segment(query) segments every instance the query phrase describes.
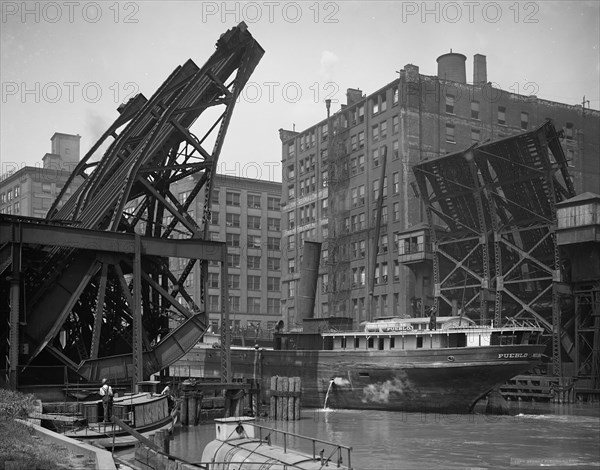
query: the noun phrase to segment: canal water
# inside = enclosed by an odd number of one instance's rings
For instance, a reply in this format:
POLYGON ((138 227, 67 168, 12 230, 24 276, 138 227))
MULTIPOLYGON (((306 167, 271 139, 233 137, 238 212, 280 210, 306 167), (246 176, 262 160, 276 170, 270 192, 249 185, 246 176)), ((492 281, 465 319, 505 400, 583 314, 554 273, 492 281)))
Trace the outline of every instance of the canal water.
MULTIPOLYGON (((482 414, 454 415, 353 410, 322 410, 304 409, 302 419, 294 422, 277 422, 264 419, 257 420, 259 424, 352 447, 352 467, 360 470, 438 469, 557 468, 600 468, 600 405, 521 404, 516 402, 512 405, 513 416, 495 416, 482 414)), ((200 462, 204 446, 214 438, 214 424, 202 424, 195 427, 177 427, 171 446, 171 454, 192 462, 200 462)), ((290 442, 290 446, 312 453, 311 443, 290 442)))

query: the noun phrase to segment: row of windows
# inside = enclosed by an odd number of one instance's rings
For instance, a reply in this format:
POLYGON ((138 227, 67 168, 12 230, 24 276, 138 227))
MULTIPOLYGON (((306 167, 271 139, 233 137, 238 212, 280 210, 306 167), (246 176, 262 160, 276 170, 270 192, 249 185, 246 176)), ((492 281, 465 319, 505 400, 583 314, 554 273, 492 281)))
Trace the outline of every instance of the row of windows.
POLYGON ((16 198, 20 196, 20 186, 14 186, 16 187, 10 189, 6 192, 4 192, 0 193, 0 203, 4 204, 5 203, 10 201, 14 198, 16 198))
MULTIPOLYGON (((255 275, 249 275, 247 278, 247 290, 261 290, 261 276, 255 275)), ((268 276, 266 286, 268 292, 277 292, 280 288, 280 277, 268 276)), ((220 273, 208 272, 207 283, 209 288, 220 288, 220 273)), ((228 288, 233 289, 240 289, 240 274, 228 274, 228 288)))
MULTIPOLYGON (((241 193, 234 191, 226 191, 226 206, 241 207, 241 193)), ((262 208, 261 201, 261 195, 248 193, 246 198, 247 200, 247 207, 260 209, 262 208)), ((267 198, 267 210, 272 210, 276 211, 280 210, 280 201, 279 197, 269 196, 267 198)), ((212 195, 212 203, 218 204, 220 201, 220 193, 219 188, 214 188, 212 195)))
MULTIPOLYGON (((227 264, 229 268, 241 268, 241 255, 237 254, 229 253, 227 256, 227 264)), ((271 271, 280 271, 281 267, 281 259, 273 257, 267 257, 267 269, 271 271)), ((247 258, 247 265, 248 269, 260 269, 260 265, 261 257, 249 255, 247 258)))
MULTIPOLYGON (((240 228, 241 226, 240 219, 241 221, 241 214, 226 213, 226 227, 240 228)), ((247 215, 247 228, 260 230, 262 225, 262 220, 261 216, 257 216, 247 215)), ((267 217, 267 229, 271 231, 280 231, 280 219, 273 217, 267 217)), ((219 212, 213 211, 211 214, 211 225, 219 225, 219 212)))
MULTIPOLYGON (((240 243, 241 235, 233 233, 226 233, 226 245, 229 247, 240 248, 240 243)), ((261 248, 263 244, 261 236, 255 235, 247 235, 247 248, 261 248)), ((267 237, 267 241, 266 246, 268 250, 280 250, 280 239, 277 237, 267 237)), ((218 232, 211 232, 211 240, 218 240, 218 232)))
MULTIPOLYGON (((247 299, 247 308, 248 313, 255 313, 280 314, 280 300, 273 298, 267 298, 266 313, 260 298, 258 297, 249 297, 247 299)), ((220 296, 216 295, 208 295, 208 311, 220 311, 220 296)), ((240 312, 240 296, 231 295, 230 298, 230 311, 235 312, 240 312)), ((276 322, 267 322, 267 329, 274 329, 276 322)), ((261 322, 254 322, 254 326, 258 326, 255 324, 261 322)))
MULTIPOLYGON (((447 114, 455 114, 455 97, 447 93, 445 103, 445 110, 447 114)), ((506 114, 507 110, 506 106, 497 106, 496 122, 501 125, 506 125, 506 114)), ((480 119, 480 102, 475 100, 471 102, 471 118, 478 120, 480 119)), ((520 114, 520 129, 525 130, 529 129, 530 120, 529 117, 529 113, 521 111, 520 114)), ((573 138, 573 123, 567 122, 566 125, 565 137, 569 140, 573 138)))
POLYGON ((4 214, 11 215, 13 214, 16 215, 20 214, 20 202, 15 202, 14 204, 10 204, 5 207, 0 208, 0 214, 4 214))

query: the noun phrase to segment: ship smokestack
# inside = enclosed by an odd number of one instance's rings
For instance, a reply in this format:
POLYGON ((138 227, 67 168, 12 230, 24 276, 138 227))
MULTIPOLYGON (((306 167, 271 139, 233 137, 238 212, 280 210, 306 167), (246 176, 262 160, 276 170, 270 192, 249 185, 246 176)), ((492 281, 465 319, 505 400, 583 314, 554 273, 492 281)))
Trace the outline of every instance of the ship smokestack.
POLYGON ((302 263, 300 269, 300 277, 297 295, 297 303, 298 321, 309 319, 314 317, 314 308, 316 293, 321 246, 321 243, 308 241, 304 241, 302 263))

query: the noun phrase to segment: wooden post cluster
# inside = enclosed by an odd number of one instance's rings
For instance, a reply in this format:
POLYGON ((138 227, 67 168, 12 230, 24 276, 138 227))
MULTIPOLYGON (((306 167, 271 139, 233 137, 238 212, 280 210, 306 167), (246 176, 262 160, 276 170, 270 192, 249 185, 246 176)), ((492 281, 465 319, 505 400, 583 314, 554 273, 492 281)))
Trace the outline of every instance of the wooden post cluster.
POLYGON ((301 379, 298 377, 281 377, 275 376, 271 378, 270 403, 270 415, 271 419, 286 420, 299 420, 301 407, 301 379))
POLYGON ((182 425, 197 425, 200 419, 200 414, 202 407, 203 394, 201 392, 189 391, 182 394, 181 411, 181 421, 182 425))

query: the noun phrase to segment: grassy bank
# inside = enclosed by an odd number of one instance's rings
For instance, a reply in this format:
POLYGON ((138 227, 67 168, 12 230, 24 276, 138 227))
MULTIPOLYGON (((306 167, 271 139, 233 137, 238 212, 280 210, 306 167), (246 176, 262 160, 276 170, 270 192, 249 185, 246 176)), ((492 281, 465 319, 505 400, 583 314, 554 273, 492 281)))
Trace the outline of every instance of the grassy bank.
POLYGON ((44 442, 28 427, 21 423, 15 421, 15 418, 26 418, 29 412, 33 410, 35 397, 32 395, 28 395, 3 389, 0 389, 0 469, 9 468, 12 462, 18 463, 18 468, 37 469, 46 469, 51 470, 68 468, 69 454, 64 448, 44 442))

